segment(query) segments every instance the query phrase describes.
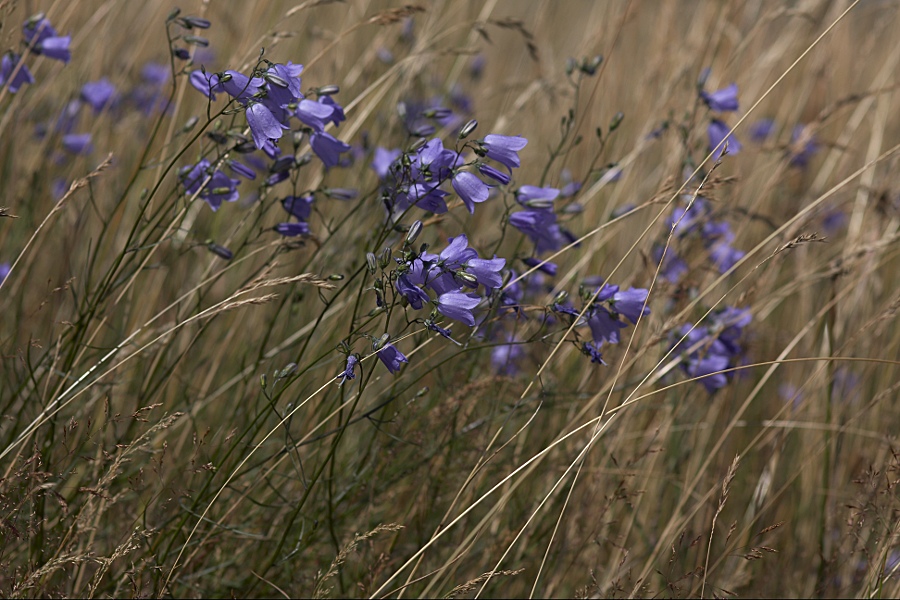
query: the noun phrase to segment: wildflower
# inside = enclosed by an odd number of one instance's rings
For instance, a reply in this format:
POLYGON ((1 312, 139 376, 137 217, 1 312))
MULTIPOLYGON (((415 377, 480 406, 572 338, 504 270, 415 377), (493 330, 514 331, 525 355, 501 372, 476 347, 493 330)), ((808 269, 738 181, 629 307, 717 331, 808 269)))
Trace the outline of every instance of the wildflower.
POLYGON ((724 123, 716 119, 712 119, 708 128, 709 146, 709 151, 713 153, 712 160, 718 160, 725 151, 726 144, 728 154, 733 155, 738 153, 742 147, 739 141, 733 135, 729 135, 730 128, 724 123))
POLYGON ((511 334, 507 336, 507 342, 494 347, 491 353, 491 363, 496 372, 501 375, 514 376, 519 370, 518 363, 525 353, 520 340, 514 335, 511 334))
POLYGON ((650 309, 645 305, 648 295, 648 290, 637 288, 629 288, 628 290, 615 292, 611 299, 611 305, 616 312, 626 317, 631 323, 636 325, 639 318, 650 313, 650 309))
POLYGON ((272 112, 266 106, 261 103, 250 103, 247 108, 246 113, 247 122, 252 134, 255 145, 258 149, 262 148, 266 140, 279 140, 284 132, 282 131, 289 128, 276 119, 272 112))
POLYGON ((214 211, 218 210, 222 202, 235 202, 239 197, 236 187, 240 182, 238 180, 229 178, 225 173, 217 169, 210 174, 211 164, 207 159, 202 159, 195 166, 182 169, 180 176, 181 182, 185 189, 186 194, 192 196, 198 194, 210 207, 214 211))
POLYGON ((384 180, 387 176, 392 166, 402 153, 399 149, 388 150, 379 146, 375 148, 373 160, 371 164, 372 168, 375 172, 379 179, 384 180))
POLYGON ((246 105, 252 97, 259 93, 265 83, 263 79, 256 77, 251 78, 236 71, 231 70, 227 70, 219 80, 217 85, 218 91, 224 91, 237 100, 242 104, 246 105))
POLYGON ((312 194, 303 196, 288 196, 282 200, 282 206, 289 214, 302 221, 307 221, 310 217, 312 205, 314 201, 314 197, 312 194))
POLYGON ((82 86, 80 94, 81 99, 86 103, 91 106, 95 113, 101 112, 111 101, 115 93, 115 86, 105 77, 97 81, 87 83, 82 86))
POLYGON ((556 215, 553 211, 545 209, 532 209, 513 213, 509 218, 509 223, 517 229, 532 239, 538 252, 557 250, 562 246, 562 234, 558 224, 556 215))
POLYGON ((378 357, 386 367, 392 374, 396 374, 400 370, 402 363, 408 363, 408 358, 392 344, 390 342, 386 343, 379 349, 377 345, 378 343, 376 340, 374 347, 377 353, 378 357))
POLYGON ((189 77, 189 81, 192 86, 206 96, 212 101, 216 101, 216 91, 218 91, 219 78, 217 74, 207 74, 200 70, 194 70, 189 77))
POLYGON ((235 173, 249 180, 256 180, 256 174, 253 169, 236 160, 227 160, 228 167, 235 173))
POLYGON ((87 134, 70 134, 62 136, 62 146, 69 152, 75 154, 86 154, 90 153, 92 149, 91 142, 91 134, 85 133, 87 134))
POLYGON ((496 289, 503 284, 503 278, 499 273, 506 265, 506 258, 498 258, 495 254, 494 258, 470 258, 464 266, 465 272, 471 274, 479 284, 491 290, 496 289))
POLYGON ((548 187, 544 188, 528 185, 524 185, 519 188, 516 193, 516 198, 518 202, 524 206, 532 208, 551 208, 555 199, 560 195, 560 190, 548 187))
POLYGON ((764 118, 753 123, 750 127, 750 135, 752 140, 758 143, 765 141, 773 132, 775 127, 774 121, 770 119, 764 118))
POLYGON ((584 342, 581 349, 582 353, 590 357, 592 363, 605 365, 607 364, 602 358, 600 350, 602 343, 588 342, 584 342))
POLYGON ((397 292, 404 296, 412 307, 417 310, 421 309, 424 303, 430 302, 430 297, 420 288, 412 283, 407 275, 402 275, 397 278, 395 286, 397 292))
POLYGON ((438 298, 437 310, 442 314, 450 318, 461 322, 471 327, 475 324, 473 312, 480 302, 480 298, 476 294, 455 291, 442 294, 438 298))
POLYGON ((593 307, 587 323, 591 330, 594 342, 598 344, 605 341, 612 344, 616 344, 620 341, 619 330, 625 328, 627 325, 616 318, 603 307, 593 307))
POLYGON ((5 263, 0 263, 0 284, 4 281, 12 270, 12 266, 7 262, 3 262, 5 263))
POLYGON ((731 84, 730 86, 711 93, 704 91, 700 91, 700 97, 704 102, 712 111, 723 112, 737 111, 739 106, 737 97, 738 89, 737 84, 731 84))
POLYGON ((317 132, 324 132, 324 128, 334 111, 334 108, 324 104, 306 99, 302 99, 298 104, 295 114, 300 121, 312 128, 317 132))
POLYGON ((28 68, 24 63, 20 64, 21 60, 21 55, 10 53, 4 53, 0 61, 0 87, 8 84, 8 89, 10 93, 16 93, 22 85, 34 83, 34 79, 28 68), (15 70, 18 65, 18 71, 15 70))
POLYGON ((516 168, 520 166, 518 151, 522 150, 527 144, 528 140, 521 136, 508 136, 493 134, 488 134, 481 143, 484 152, 486 156, 504 165, 509 169, 516 168))
POLYGON ((310 143, 313 150, 327 169, 336 166, 339 161, 341 153, 349 151, 351 147, 345 143, 324 132, 315 132, 310 137, 310 143))
POLYGON ((30 44, 34 53, 67 63, 71 60, 71 54, 69 47, 71 40, 71 36, 59 36, 48 20, 41 15, 38 15, 29 19, 24 23, 23 32, 26 42, 30 44))
POLYGON ((489 187, 474 175, 465 171, 461 171, 453 177, 451 184, 453 188, 463 201, 470 214, 474 214, 474 207, 475 203, 481 203, 488 199, 489 195, 489 187))
POLYGON ((338 375, 341 378, 337 385, 341 385, 348 380, 356 379, 355 368, 359 361, 358 355, 350 354, 347 358, 345 369, 338 375))

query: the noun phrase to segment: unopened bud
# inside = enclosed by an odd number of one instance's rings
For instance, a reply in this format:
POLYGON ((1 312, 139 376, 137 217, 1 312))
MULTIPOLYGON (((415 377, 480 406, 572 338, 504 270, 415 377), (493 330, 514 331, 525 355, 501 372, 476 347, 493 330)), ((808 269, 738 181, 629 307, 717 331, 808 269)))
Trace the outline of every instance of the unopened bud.
POLYGON ((458 138, 461 140, 467 137, 477 128, 478 124, 477 120, 473 119, 465 124, 461 129, 458 138))

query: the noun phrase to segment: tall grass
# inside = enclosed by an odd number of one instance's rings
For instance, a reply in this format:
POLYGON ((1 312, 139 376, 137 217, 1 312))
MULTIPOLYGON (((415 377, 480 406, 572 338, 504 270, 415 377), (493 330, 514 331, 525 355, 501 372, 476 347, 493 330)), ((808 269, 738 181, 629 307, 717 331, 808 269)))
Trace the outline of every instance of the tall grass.
POLYGON ((390 2, 206 3, 128 2, 0 2, 2 48, 22 55, 35 83, 0 91, 0 262, 11 268, 0 288, 0 517, 0 589, 5 596, 642 596, 897 596, 900 592, 898 347, 900 193, 897 5, 887 2, 539 2, 431 3, 413 8, 390 2), (324 168, 297 120, 278 142, 284 156, 296 155, 285 180, 269 185, 272 160, 255 150, 242 105, 223 93, 213 102, 188 84, 188 72, 266 69, 265 61, 303 64, 303 93, 334 84, 347 120, 327 132, 353 146, 336 168, 324 168), (470 211, 446 181, 448 212, 436 214, 415 206, 385 211, 397 194, 370 168, 377 147, 418 153, 416 130, 475 159, 473 141, 494 133, 528 138, 512 180, 470 211), (424 244, 436 255, 462 233, 481 258, 506 258, 501 288, 480 287, 473 328, 400 299, 401 263, 424 244), (648 290, 645 315, 621 321, 620 342, 597 345, 605 365, 591 361, 589 318, 605 294, 597 276, 622 290, 648 290), (527 185, 567 189, 548 208, 572 236, 541 252, 514 224, 527 185), (192 190, 183 171, 205 157, 216 168, 251 159, 263 170, 238 185, 240 199, 210 210, 208 172, 192 190), (72 41, 68 65, 23 44, 21 24, 38 11, 72 41), (105 77, 116 87, 113 99, 94 110, 83 103, 68 131, 59 116, 87 83, 105 77), (288 220, 281 199, 314 193, 308 234, 286 238, 272 228, 288 220), (710 111, 699 94, 738 85, 739 110, 710 111), (734 129, 723 156, 714 161, 707 135, 712 117, 734 129), (395 375, 377 358, 386 335, 408 360, 395 375), (141 79, 148 61, 169 68, 165 83, 141 79), (557 264, 555 276, 523 263, 525 257, 557 264), (75 147, 65 133, 90 133, 91 149, 75 147), (422 113, 437 105, 452 109, 452 122, 422 113), (210 20, 210 29, 184 28, 187 15, 210 20), (342 378, 348 355, 359 356, 353 379, 342 378), (724 342, 729 360, 707 363, 724 342), (472 118, 479 124, 466 139, 457 133, 472 118), (190 49, 189 61, 172 56, 172 47, 190 49), (451 329, 452 342, 428 325, 451 329))

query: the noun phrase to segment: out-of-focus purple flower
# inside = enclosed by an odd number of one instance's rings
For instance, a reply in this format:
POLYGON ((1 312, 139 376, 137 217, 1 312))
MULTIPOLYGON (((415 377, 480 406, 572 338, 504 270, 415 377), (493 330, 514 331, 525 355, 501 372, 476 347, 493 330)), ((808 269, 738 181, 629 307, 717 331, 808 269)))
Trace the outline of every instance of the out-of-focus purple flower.
POLYGON ((677 283, 689 270, 687 263, 681 259, 671 246, 666 251, 663 256, 664 246, 658 244, 653 247, 652 252, 653 260, 657 262, 663 261, 660 271, 660 277, 664 280, 670 283, 677 283))
POLYGON ((289 222, 285 223, 280 223, 275 226, 274 230, 281 235, 287 237, 292 237, 309 234, 309 225, 305 222, 289 222))
POLYGON ((69 152, 75 154, 86 154, 90 153, 92 149, 91 140, 91 134, 85 133, 87 134, 67 134, 62 137, 62 146, 69 152))
POLYGON ((507 337, 508 343, 501 344, 493 348, 491 354, 491 363, 495 371, 499 374, 509 376, 513 376, 519 372, 519 362, 525 353, 522 343, 517 337, 511 335, 507 337))
POLYGON ((541 261, 540 259, 532 257, 527 257, 522 259, 525 264, 530 267, 535 268, 535 267, 540 271, 552 277, 557 275, 558 266, 552 262, 541 261))
POLYGON ((520 160, 517 152, 521 150, 527 145, 528 140, 521 136, 509 136, 494 134, 488 134, 481 143, 486 156, 504 165, 509 169, 520 167, 520 160))
POLYGON ((70 62, 71 58, 71 54, 69 47, 71 40, 71 36, 61 36, 48 38, 33 48, 36 53, 47 57, 56 60, 66 63, 70 62))
POLYGON ((284 131, 289 128, 276 119, 268 107, 261 103, 250 103, 246 110, 246 118, 255 144, 258 149, 262 148, 266 140, 275 140, 280 139, 284 131))
POLYGON ((141 78, 144 83, 160 87, 164 85, 169 81, 170 73, 170 67, 162 63, 148 62, 143 65, 141 72, 141 78))
POLYGON ((737 96, 738 92, 738 88, 736 84, 732 84, 727 87, 711 93, 704 91, 700 91, 701 98, 704 102, 712 111, 721 112, 737 111, 739 106, 737 96))
POLYGON ((791 156, 790 161, 791 166, 802 168, 806 167, 811 159, 819 150, 819 146, 810 126, 798 125, 793 129, 790 147, 791 156))
POLYGON ((823 229, 826 235, 833 236, 837 234, 847 225, 848 217, 844 212, 837 208, 834 208, 825 213, 822 220, 823 229))
POLYGON ((735 265, 739 260, 745 256, 745 252, 734 248, 727 242, 722 241, 713 245, 710 252, 710 256, 720 273, 725 273, 735 265))
POLYGON ((403 153, 398 149, 389 150, 379 146, 375 148, 373 160, 371 165, 379 179, 384 180, 389 173, 391 167, 397 159, 403 153))
POLYGON ((355 368, 359 361, 358 357, 354 354, 350 354, 347 358, 345 369, 338 375, 341 378, 337 385, 342 385, 348 380, 356 379, 355 368))
POLYGON ((329 169, 337 165, 340 159, 340 154, 352 150, 349 145, 324 132, 314 132, 310 137, 310 143, 314 152, 320 159, 327 169, 329 169))
POLYGON ((558 224, 556 215, 552 210, 540 209, 518 211, 509 216, 509 223, 530 238, 535 244, 536 250, 540 253, 559 249, 563 245, 562 235, 558 224))
POLYGON ((454 291, 440 295, 438 298, 437 310, 442 314, 449 318, 459 321, 471 327, 475 325, 475 321, 473 312, 480 302, 480 298, 476 294, 454 291))
POLYGON ((408 358, 392 344, 388 342, 380 348, 377 348, 377 341, 375 348, 379 358, 386 367, 392 374, 396 374, 400 369, 403 363, 408 363, 408 358))
POLYGON ((191 72, 189 79, 190 84, 196 89, 213 101, 216 101, 216 92, 221 91, 218 86, 219 78, 217 74, 208 74, 198 69, 191 72))
POLYGON ((709 393, 713 393, 727 384, 727 374, 718 372, 729 368, 729 362, 727 356, 712 354, 706 354, 705 356, 699 357, 700 356, 690 358, 685 366, 686 373, 691 377, 698 378, 709 393))
POLYGON ((600 349, 603 343, 589 342, 584 342, 581 349, 582 353, 590 357, 592 363, 606 365, 605 360, 604 362, 600 349))
POLYGON ((618 291, 612 296, 611 303, 614 310, 618 313, 626 317, 631 323, 636 325, 640 316, 645 316, 650 313, 650 309, 645 305, 648 295, 648 290, 637 288, 630 288, 624 291, 618 291))
POLYGON ((110 82, 108 78, 105 77, 97 81, 89 82, 83 85, 81 89, 80 96, 83 101, 92 107, 95 113, 101 112, 112 100, 115 94, 116 90, 115 86, 110 82))
POLYGON ((480 78, 483 72, 486 62, 484 55, 479 53, 473 56, 469 64, 469 75, 471 78, 476 80, 480 78))
POLYGON ((300 121, 312 128, 317 132, 324 132, 324 127, 329 121, 334 111, 333 107, 307 99, 303 99, 298 104, 295 114, 300 121))
POLYGON ((282 205, 285 211, 296 218, 302 221, 307 221, 311 215, 312 205, 314 201, 314 196, 310 194, 302 196, 288 196, 282 200, 282 205))
POLYGON ((10 93, 16 93, 23 84, 33 84, 35 80, 28 68, 23 62, 13 77, 13 73, 21 60, 21 56, 19 55, 7 52, 0 59, 0 87, 8 84, 8 89, 10 93))
POLYGON ((26 20, 23 26, 23 33, 26 42, 32 46, 32 51, 38 54, 67 63, 71 60, 71 54, 69 48, 71 41, 71 36, 60 36, 47 19, 40 15, 26 20))
POLYGON ((470 214, 474 214, 475 203, 480 203, 486 201, 489 196, 489 187, 476 176, 466 171, 461 171, 453 177, 451 184, 453 188, 463 201, 470 214))
POLYGON ((727 151, 729 155, 735 155, 741 150, 742 146, 734 135, 728 135, 730 128, 724 122, 714 119, 710 123, 708 128, 709 146, 709 151, 713 153, 712 160, 718 160, 722 155, 725 150, 725 146, 727 143, 727 151), (722 146, 717 148, 727 137, 727 141, 722 146))
POLYGON ((548 187, 544 188, 528 185, 524 185, 519 188, 516 193, 516 198, 518 202, 524 206, 531 208, 551 208, 555 199, 561 194, 559 189, 548 187))
POLYGON ((0 283, 2 283, 11 271, 11 266, 8 262, 0 263, 0 283))
POLYGON ((771 119, 764 118, 757 121, 751 125, 749 130, 751 139, 755 142, 760 143, 764 142, 773 132, 775 127, 775 122, 771 119))
POLYGON ((206 159, 202 159, 192 167, 186 167, 181 170, 179 177, 187 195, 191 196, 198 194, 210 207, 214 211, 218 210, 222 202, 234 202, 240 197, 236 187, 240 181, 230 178, 218 168, 210 175, 211 163, 206 159))
POLYGON ((591 330, 594 342, 599 344, 604 341, 612 344, 616 344, 620 341, 619 330, 628 326, 614 317, 604 308, 595 306, 592 310, 587 322, 591 330))

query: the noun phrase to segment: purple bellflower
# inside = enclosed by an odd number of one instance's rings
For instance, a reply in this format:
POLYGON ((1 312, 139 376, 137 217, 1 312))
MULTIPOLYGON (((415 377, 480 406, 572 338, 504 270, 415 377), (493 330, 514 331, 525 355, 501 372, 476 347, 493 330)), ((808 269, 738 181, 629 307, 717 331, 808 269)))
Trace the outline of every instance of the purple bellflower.
POLYGON ((408 363, 408 358, 392 344, 388 342, 380 348, 377 348, 377 341, 374 346, 379 358, 385 366, 392 374, 396 374, 400 369, 403 363, 408 363))
POLYGON ((727 87, 711 93, 704 91, 700 91, 700 97, 704 102, 712 111, 721 112, 726 112, 737 111, 739 106, 737 96, 738 92, 738 88, 736 84, 732 84, 727 87))
POLYGON ((16 93, 23 84, 33 84, 35 80, 28 68, 24 63, 20 65, 21 59, 20 55, 7 52, 0 59, 0 87, 8 84, 8 89, 10 93, 16 93), (18 71, 15 70, 18 65, 18 71))
POLYGON ((728 135, 730 128, 723 122, 714 118, 708 127, 709 147, 709 151, 713 153, 713 159, 718 160, 725 151, 725 146, 727 143, 727 150, 729 155, 737 154, 741 150, 742 146, 734 135, 728 135), (725 139, 726 143, 717 148, 725 139))
POLYGON ((105 77, 100 80, 86 83, 82 86, 80 94, 81 99, 93 109, 95 113, 101 112, 113 99, 116 90, 114 85, 105 77))
POLYGON ((494 134, 488 134, 481 143, 484 153, 488 157, 504 165, 509 169, 520 167, 520 160, 517 152, 521 150, 527 145, 528 140, 521 136, 509 136, 494 134))

